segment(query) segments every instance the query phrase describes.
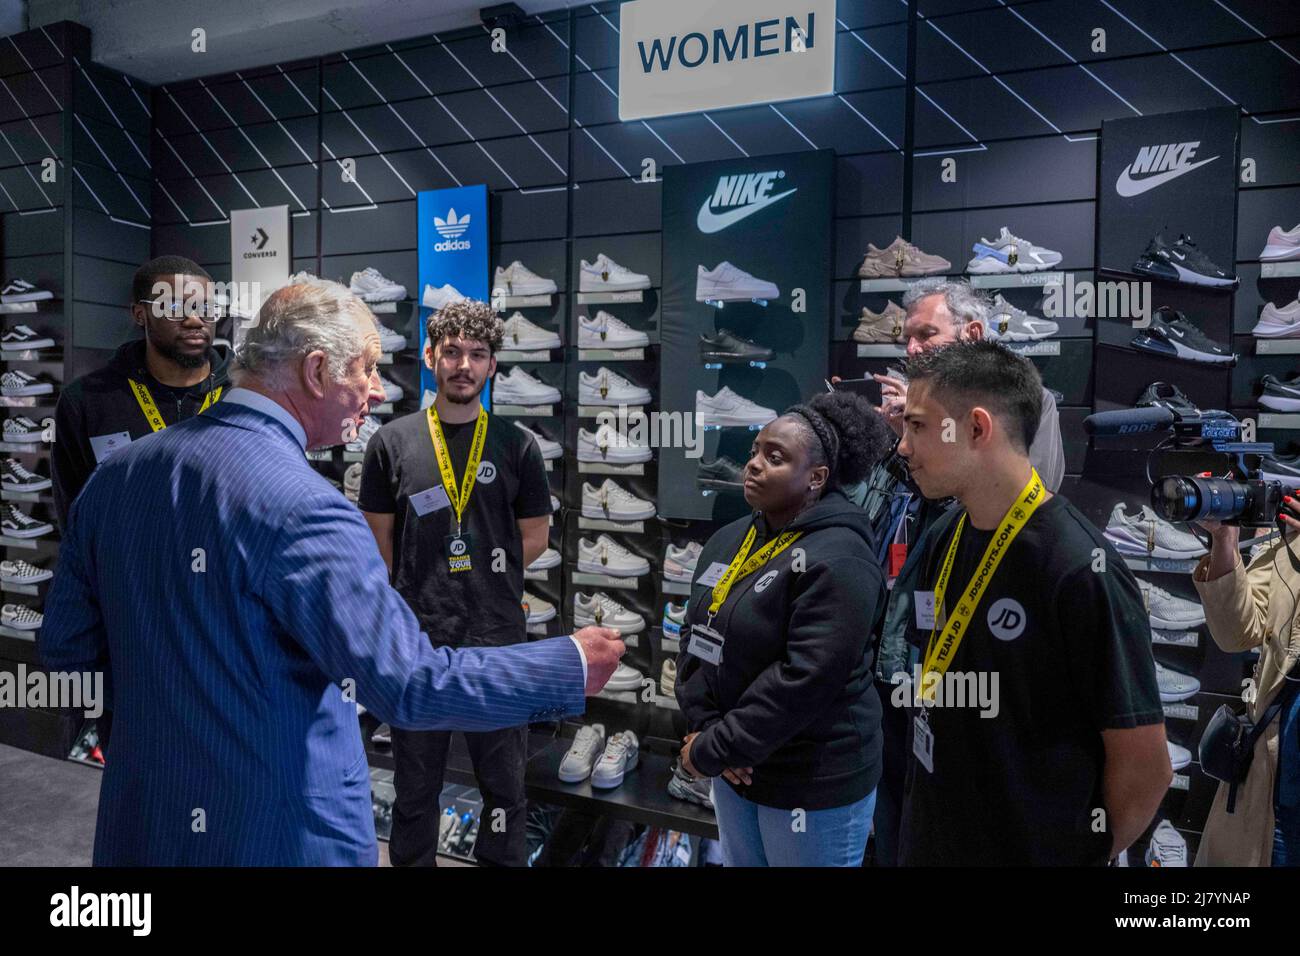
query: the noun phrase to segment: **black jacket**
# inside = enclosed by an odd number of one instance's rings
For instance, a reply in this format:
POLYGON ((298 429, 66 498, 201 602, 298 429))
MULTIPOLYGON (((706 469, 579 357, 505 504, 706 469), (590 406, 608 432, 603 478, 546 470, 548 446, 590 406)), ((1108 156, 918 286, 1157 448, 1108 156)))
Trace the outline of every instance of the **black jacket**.
POLYGON ((171 388, 160 383, 146 370, 146 343, 142 340, 136 340, 120 346, 107 366, 74 380, 63 389, 56 407, 54 444, 51 463, 54 497, 60 525, 66 528, 69 509, 98 464, 89 438, 128 432, 132 441, 153 433, 128 383, 128 377, 145 384, 167 426, 189 418, 197 413, 209 392, 219 387, 228 390, 230 386, 225 352, 209 349, 210 374, 204 381, 188 389, 171 388))
MULTIPOLYGON (((822 810, 855 802, 874 790, 880 776, 881 706, 873 681, 872 642, 884 608, 885 588, 866 513, 835 491, 798 516, 785 530, 804 532, 794 544, 735 585, 712 625, 725 636, 721 662, 717 667, 687 652, 689 635, 683 627, 675 694, 691 731, 701 732, 692 746, 692 761, 699 771, 715 777, 728 767, 754 767, 753 784, 737 791, 758 804, 786 809, 822 810)), ((712 589, 697 583, 714 562, 731 563, 750 525, 759 522, 755 551, 766 538, 763 519, 753 517, 736 520, 713 535, 699 557, 687 620, 693 626, 706 623, 712 589)))

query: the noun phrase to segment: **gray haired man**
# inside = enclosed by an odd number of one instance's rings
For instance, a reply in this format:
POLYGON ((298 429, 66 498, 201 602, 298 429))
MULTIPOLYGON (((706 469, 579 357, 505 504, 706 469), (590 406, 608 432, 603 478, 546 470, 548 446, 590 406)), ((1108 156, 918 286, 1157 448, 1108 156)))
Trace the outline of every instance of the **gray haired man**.
POLYGON ((380 354, 378 330, 366 305, 338 284, 296 284, 270 295, 242 346, 238 387, 207 411, 119 450, 97 469, 74 504, 37 646, 49 670, 107 670, 116 720, 101 792, 94 858, 96 865, 375 865, 377 850, 367 764, 358 726, 356 702, 396 728, 486 731, 579 714, 610 677, 624 648, 615 631, 590 627, 574 635, 502 648, 435 648, 397 591, 362 514, 307 463, 305 450, 336 445, 383 395, 376 369, 380 354))

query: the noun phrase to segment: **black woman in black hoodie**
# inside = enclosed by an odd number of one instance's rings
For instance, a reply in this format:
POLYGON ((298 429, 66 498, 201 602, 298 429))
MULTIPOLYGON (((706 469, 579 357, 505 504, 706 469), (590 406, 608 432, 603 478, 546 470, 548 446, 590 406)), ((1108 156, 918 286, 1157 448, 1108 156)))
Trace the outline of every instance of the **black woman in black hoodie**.
POLYGON ((872 682, 872 638, 884 609, 885 588, 867 515, 841 494, 840 486, 860 481, 893 444, 889 428, 862 397, 835 391, 793 407, 759 431, 744 471, 744 495, 755 514, 722 527, 707 543, 699 559, 678 664, 676 695, 690 729, 682 749, 682 765, 696 777, 715 777, 713 798, 727 866, 859 866, 864 853, 880 771, 880 702, 872 682))

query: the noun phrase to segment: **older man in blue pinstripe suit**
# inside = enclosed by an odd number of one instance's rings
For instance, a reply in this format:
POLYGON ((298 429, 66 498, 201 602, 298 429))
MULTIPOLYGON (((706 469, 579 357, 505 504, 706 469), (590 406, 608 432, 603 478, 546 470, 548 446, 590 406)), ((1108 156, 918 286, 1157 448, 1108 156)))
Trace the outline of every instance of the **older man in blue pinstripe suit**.
POLYGON ((383 395, 375 369, 381 352, 373 319, 364 304, 335 284, 286 286, 267 299, 241 350, 240 386, 204 414, 133 443, 102 464, 74 503, 39 641, 41 656, 51 670, 105 669, 116 724, 101 791, 94 857, 96 865, 375 865, 377 858, 367 764, 359 732, 355 701, 394 726, 413 729, 489 730, 578 714, 609 677, 624 649, 615 632, 590 627, 574 635, 501 649, 435 650, 396 591, 361 514, 304 460, 305 449, 339 444, 347 422, 359 422, 383 395))

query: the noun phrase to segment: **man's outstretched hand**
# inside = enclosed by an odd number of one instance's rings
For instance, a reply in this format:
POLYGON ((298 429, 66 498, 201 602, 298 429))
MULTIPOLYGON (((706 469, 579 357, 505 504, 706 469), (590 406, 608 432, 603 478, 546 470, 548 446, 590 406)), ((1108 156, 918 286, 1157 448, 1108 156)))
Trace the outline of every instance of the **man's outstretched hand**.
POLYGON ((585 696, 594 696, 601 691, 616 669, 626 649, 617 629, 594 626, 589 626, 576 631, 573 636, 581 646, 587 663, 587 678, 585 696))

